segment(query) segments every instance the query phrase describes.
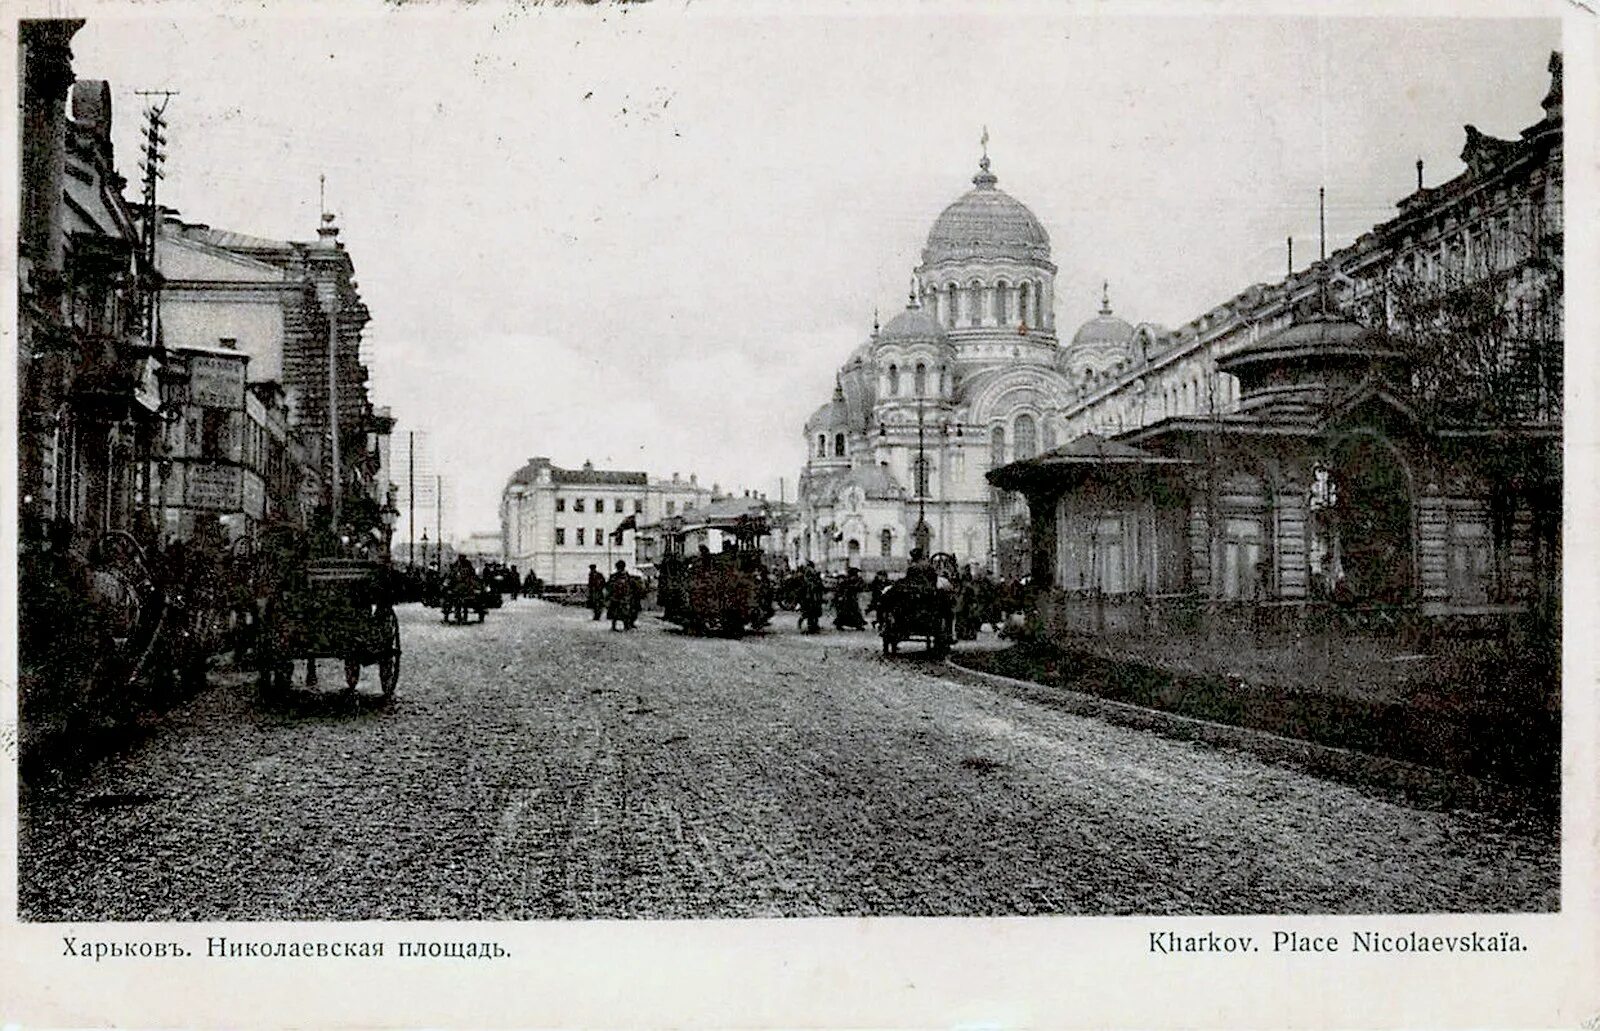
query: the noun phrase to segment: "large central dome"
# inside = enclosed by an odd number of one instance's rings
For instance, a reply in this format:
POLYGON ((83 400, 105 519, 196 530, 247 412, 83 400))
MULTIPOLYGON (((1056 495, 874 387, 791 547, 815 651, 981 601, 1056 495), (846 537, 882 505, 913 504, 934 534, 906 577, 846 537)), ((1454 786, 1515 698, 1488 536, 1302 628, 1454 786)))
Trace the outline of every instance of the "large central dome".
POLYGON ((1050 262, 1050 243, 1048 233, 1028 208, 996 186, 997 177, 989 171, 989 160, 986 155, 980 162, 980 172, 973 178, 974 187, 943 210, 932 226, 922 257, 924 267, 951 260, 962 261, 973 259, 1009 259, 1021 261, 1050 262))

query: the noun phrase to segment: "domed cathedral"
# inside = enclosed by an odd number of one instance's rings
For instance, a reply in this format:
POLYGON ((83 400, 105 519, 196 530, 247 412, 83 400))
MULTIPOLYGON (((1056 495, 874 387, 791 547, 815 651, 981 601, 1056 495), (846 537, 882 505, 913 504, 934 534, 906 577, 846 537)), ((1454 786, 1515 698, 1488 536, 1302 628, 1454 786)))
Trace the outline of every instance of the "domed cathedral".
POLYGON ((1030 209, 1001 189, 987 153, 986 147, 970 189, 944 208, 931 227, 903 310, 873 331, 840 368, 832 398, 809 417, 804 428, 808 458, 800 479, 801 525, 791 557, 833 571, 903 569, 914 546, 1003 573, 1026 570, 1026 509, 1017 496, 995 490, 984 478, 988 470, 1057 446, 1079 365, 1110 369, 1133 345, 1134 328, 1111 315, 1108 304, 1067 349, 1058 344, 1053 307, 1056 287, 1049 234, 1030 209))

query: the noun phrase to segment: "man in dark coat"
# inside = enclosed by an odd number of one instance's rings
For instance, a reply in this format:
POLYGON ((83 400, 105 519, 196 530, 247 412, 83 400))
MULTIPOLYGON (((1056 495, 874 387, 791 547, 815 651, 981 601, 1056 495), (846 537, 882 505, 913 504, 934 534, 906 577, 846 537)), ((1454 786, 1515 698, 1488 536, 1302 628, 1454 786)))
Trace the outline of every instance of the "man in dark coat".
POLYGON ((618 560, 615 565, 615 571, 608 584, 607 618, 611 621, 611 630, 619 629, 630 630, 635 627, 639 609, 639 593, 637 581, 626 570, 626 561, 618 560))
POLYGON ((801 595, 800 600, 801 620, 806 634, 814 634, 820 632, 820 621, 823 609, 825 590, 821 577, 812 562, 807 562, 802 572, 801 595))
POLYGON ((869 604, 865 612, 873 615, 873 624, 875 628, 881 626, 881 620, 879 611, 884 593, 891 583, 886 571, 879 569, 868 586, 869 596, 869 604))
POLYGON ((835 613, 834 626, 838 629, 863 630, 866 626, 859 602, 859 595, 867 586, 860 576, 859 571, 852 567, 848 569, 846 575, 834 588, 834 609, 835 613))
POLYGON ((605 606, 605 593, 607 584, 605 576, 599 572, 595 564, 590 564, 587 582, 587 603, 592 613, 592 621, 599 621, 605 606))

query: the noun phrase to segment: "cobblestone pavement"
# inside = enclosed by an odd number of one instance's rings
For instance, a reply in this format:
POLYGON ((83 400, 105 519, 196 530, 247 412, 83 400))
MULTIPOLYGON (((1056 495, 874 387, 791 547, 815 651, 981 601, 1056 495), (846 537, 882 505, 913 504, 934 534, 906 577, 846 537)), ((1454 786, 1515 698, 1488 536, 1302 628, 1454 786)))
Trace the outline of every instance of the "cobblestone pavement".
POLYGON ((370 670, 354 705, 332 692, 338 672, 324 664, 324 694, 268 711, 242 682, 227 682, 176 711, 153 737, 71 781, 25 791, 19 901, 24 917, 43 920, 679 917, 871 914, 933 915, 1457 911, 1555 908, 1559 900, 1556 846, 1475 814, 1419 811, 1247 756, 1098 722, 939 677, 937 666, 909 655, 885 661, 865 634, 796 635, 792 622, 745 641, 685 638, 647 615, 633 634, 612 633, 581 611, 519 600, 478 626, 444 627, 430 610, 403 610, 404 670, 396 702, 378 706, 370 670))

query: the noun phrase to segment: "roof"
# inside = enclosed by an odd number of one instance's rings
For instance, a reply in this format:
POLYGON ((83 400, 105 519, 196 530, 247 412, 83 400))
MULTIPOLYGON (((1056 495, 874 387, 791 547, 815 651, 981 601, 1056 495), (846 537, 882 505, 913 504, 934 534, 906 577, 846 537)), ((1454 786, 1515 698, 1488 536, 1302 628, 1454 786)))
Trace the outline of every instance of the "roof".
POLYGON ((1280 364, 1286 362, 1304 362, 1314 359, 1355 359, 1365 361, 1403 359, 1405 355, 1387 344, 1383 337, 1356 323, 1333 315, 1317 313, 1302 318, 1218 360, 1217 368, 1233 373, 1242 368, 1263 364, 1280 364))
POLYGON ((599 485, 629 485, 648 486, 648 475, 644 472, 588 469, 570 470, 551 466, 551 483, 560 484, 599 485))
POLYGON ((879 330, 875 342, 915 340, 944 340, 944 332, 935 320, 923 309, 913 301, 906 309, 898 314, 879 330))
POLYGON ((980 162, 980 169, 973 179, 974 187, 944 209, 931 228, 923 254, 923 264, 930 265, 944 261, 977 258, 1008 258, 1026 261, 1048 262, 1050 258, 1050 240, 1047 232, 1032 211, 996 186, 997 177, 990 172, 989 160, 986 155, 980 162))
POLYGON ((1019 489, 1024 486, 1054 479, 1064 471, 1109 467, 1153 467, 1191 464, 1188 460, 1160 455, 1091 433, 1081 436, 1066 444, 1032 458, 1011 463, 988 472, 987 478, 997 486, 1008 489, 1019 489))
POLYGON ((1100 314, 1084 323, 1072 337, 1072 347, 1090 347, 1113 346, 1124 348, 1132 342, 1135 332, 1134 326, 1106 309, 1102 309, 1100 314))

